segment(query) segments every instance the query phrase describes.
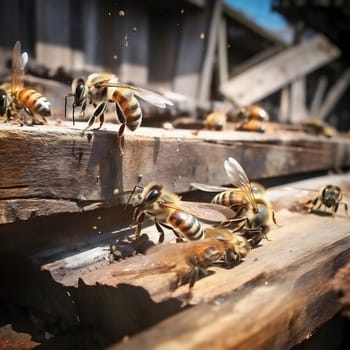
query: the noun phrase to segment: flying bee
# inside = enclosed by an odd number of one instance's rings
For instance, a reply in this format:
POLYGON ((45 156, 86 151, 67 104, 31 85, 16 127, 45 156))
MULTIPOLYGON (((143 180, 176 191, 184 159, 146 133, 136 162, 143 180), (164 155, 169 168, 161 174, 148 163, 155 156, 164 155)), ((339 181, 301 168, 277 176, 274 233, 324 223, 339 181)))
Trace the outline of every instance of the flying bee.
POLYGON ((51 105, 47 98, 42 95, 34 89, 24 87, 23 83, 24 77, 24 69, 28 59, 28 54, 25 52, 21 54, 21 42, 17 40, 13 48, 12 57, 12 61, 11 84, 5 84, 0 91, 0 109, 1 115, 6 115, 8 119, 9 119, 23 109, 26 113, 32 117, 32 124, 36 124, 38 123, 35 117, 36 114, 40 115, 46 121, 45 117, 51 116, 51 105))
POLYGON ((239 108, 238 112, 237 112, 236 116, 241 122, 237 125, 236 129, 246 131, 265 132, 265 127, 264 123, 270 119, 268 114, 265 109, 257 105, 250 105, 252 106, 243 107, 239 108))
POLYGON ((142 225, 146 217, 153 218, 157 229, 160 235, 159 242, 164 241, 164 231, 162 227, 170 228, 175 234, 179 240, 196 240, 204 238, 204 233, 203 226, 198 219, 215 222, 221 222, 233 216, 234 212, 226 207, 209 203, 192 202, 182 201, 178 195, 165 189, 160 185, 152 182, 144 188, 139 186, 131 195, 129 201, 135 208, 133 216, 133 223, 137 225, 135 233, 136 239, 140 234, 142 225))
POLYGON ((118 133, 118 139, 121 155, 123 155, 122 140, 124 133, 126 127, 131 131, 135 131, 141 124, 142 120, 142 110, 139 102, 136 96, 160 108, 173 105, 171 101, 164 97, 154 92, 138 87, 133 86, 119 82, 116 75, 109 73, 92 73, 86 79, 82 78, 74 79, 72 83, 72 94, 65 96, 65 112, 67 104, 67 97, 73 96, 73 125, 74 123, 74 111, 76 107, 81 107, 80 115, 84 116, 85 110, 88 104, 92 104, 95 108, 84 131, 89 129, 93 125, 96 118, 99 118, 100 124, 98 128, 101 128, 104 122, 104 114, 109 102, 115 103, 117 117, 121 124, 118 133))
POLYGON ((343 197, 343 194, 340 187, 335 185, 327 185, 322 187, 319 193, 315 198, 310 200, 306 202, 306 206, 308 211, 309 212, 320 209, 323 205, 327 210, 327 208, 331 209, 333 217, 337 211, 340 204, 344 205, 344 210, 348 216, 348 206, 346 202, 342 201, 343 197))

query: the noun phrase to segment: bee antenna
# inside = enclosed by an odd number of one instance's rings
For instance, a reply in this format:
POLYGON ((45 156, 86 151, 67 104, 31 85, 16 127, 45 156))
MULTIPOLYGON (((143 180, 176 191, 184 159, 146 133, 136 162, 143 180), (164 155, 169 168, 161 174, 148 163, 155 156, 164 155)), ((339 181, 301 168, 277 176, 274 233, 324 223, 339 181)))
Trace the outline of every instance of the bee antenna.
POLYGON ((142 191, 144 189, 143 187, 139 185, 135 185, 129 196, 124 208, 125 211, 128 205, 129 205, 130 201, 137 189, 138 189, 142 191))

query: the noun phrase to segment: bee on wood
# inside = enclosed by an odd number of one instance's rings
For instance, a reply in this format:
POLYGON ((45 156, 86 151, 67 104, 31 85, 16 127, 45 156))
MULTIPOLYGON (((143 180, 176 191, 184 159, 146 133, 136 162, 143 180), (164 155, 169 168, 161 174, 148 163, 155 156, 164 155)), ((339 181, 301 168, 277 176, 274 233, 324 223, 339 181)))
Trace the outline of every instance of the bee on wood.
POLYGON ((164 238, 164 231, 162 227, 170 228, 175 234, 179 240, 198 240, 204 238, 204 233, 203 226, 198 219, 202 219, 206 221, 219 222, 229 218, 235 213, 231 210, 221 205, 206 203, 182 201, 178 195, 172 192, 167 190, 157 183, 152 182, 145 187, 138 186, 130 196, 129 203, 135 207, 133 218, 133 222, 136 226, 135 236, 138 237, 140 234, 142 225, 146 217, 153 218, 157 229, 160 235, 159 242, 163 242, 164 238))
POLYGON ((200 275, 206 276, 208 273, 207 269, 211 266, 217 263, 222 263, 227 267, 231 268, 247 256, 250 250, 249 243, 242 237, 234 236, 230 230, 219 228, 207 228, 206 233, 207 237, 201 240, 191 241, 176 243, 164 243, 153 246, 147 250, 145 255, 139 255, 116 264, 117 269, 113 274, 114 277, 127 274, 136 276, 145 274, 175 272, 177 277, 172 289, 175 289, 184 283, 189 283, 189 289, 186 302, 192 297, 192 292, 195 282, 199 279, 200 275))
POLYGON ((172 102, 163 96, 151 91, 119 82, 116 75, 108 73, 92 73, 86 79, 82 78, 75 79, 72 83, 72 94, 65 96, 65 112, 66 110, 68 96, 73 96, 73 125, 74 123, 74 111, 76 107, 81 107, 80 115, 84 116, 85 110, 88 104, 92 104, 95 108, 84 131, 89 129, 93 125, 96 118, 99 118, 100 124, 98 128, 101 128, 104 122, 104 116, 108 103, 115 103, 117 117, 121 124, 118 133, 118 141, 121 154, 123 156, 122 140, 126 127, 131 131, 135 131, 141 124, 142 120, 142 110, 139 102, 136 96, 160 108, 173 105, 172 102))
POLYGON ((250 206, 245 206, 240 208, 235 217, 231 220, 226 221, 226 223, 221 224, 230 226, 230 225, 234 224, 238 225, 236 229, 243 237, 245 237, 252 247, 256 247, 260 243, 262 239, 268 239, 267 234, 269 231, 272 224, 278 225, 275 217, 275 213, 270 203, 267 199, 262 197, 259 197, 254 200, 256 200, 257 208, 257 212, 250 206))
POLYGON ((238 130, 248 131, 261 132, 265 132, 265 127, 264 123, 270 119, 268 114, 265 109, 257 105, 250 105, 252 106, 243 107, 239 108, 236 116, 240 121, 236 128, 238 130))
POLYGON ((17 40, 13 48, 12 57, 12 61, 11 84, 7 83, 3 84, 0 88, 0 116, 6 116, 9 121, 12 117, 17 115, 19 111, 23 110, 32 117, 32 124, 37 124, 38 122, 35 117, 36 114, 40 115, 46 123, 45 117, 51 116, 51 105, 48 99, 35 90, 30 88, 24 87, 23 80, 24 82, 24 69, 28 60, 28 56, 27 52, 21 53, 21 42, 17 40))
POLYGON ((192 186, 205 191, 212 192, 222 191, 215 196, 212 200, 213 203, 219 203, 225 206, 229 207, 235 211, 235 215, 231 218, 222 222, 221 225, 225 226, 232 225, 238 225, 237 229, 249 242, 254 248, 266 235, 269 230, 271 221, 276 224, 275 214, 270 203, 265 195, 265 189, 261 184, 250 182, 243 168, 234 158, 231 157, 224 161, 224 166, 226 173, 235 187, 230 188, 219 186, 214 186, 196 183, 192 183, 192 186))
POLYGON ((317 135, 321 135, 329 138, 333 137, 337 135, 337 130, 328 124, 320 120, 315 118, 311 118, 311 119, 305 122, 301 123, 302 129, 303 127, 304 132, 311 134, 317 135))
POLYGON ((320 192, 315 198, 310 200, 306 202, 307 212, 311 212, 315 210, 319 210, 323 205, 327 209, 328 207, 331 211, 333 217, 337 211, 340 204, 344 205, 344 210, 348 216, 348 206, 346 202, 342 201, 343 197, 343 194, 339 186, 329 184, 321 188, 320 192))
POLYGON ((223 243, 218 240, 206 239, 204 240, 192 241, 177 243, 165 243, 156 245, 148 249, 145 255, 141 255, 115 264, 117 269, 113 274, 114 277, 122 275, 134 275, 155 274, 171 272, 176 272, 176 280, 172 286, 172 289, 176 289, 185 282, 189 282, 189 289, 186 300, 187 302, 192 296, 192 290, 195 283, 201 275, 208 275, 207 268, 214 264, 224 253, 225 249, 223 243))
POLYGON ((230 208, 236 210, 243 206, 251 206, 256 210, 255 196, 264 196, 266 191, 263 185, 256 182, 250 182, 243 168, 234 158, 231 157, 227 160, 225 160, 224 165, 225 171, 234 187, 229 187, 210 185, 198 183, 191 183, 192 186, 206 192, 220 192, 214 196, 211 202, 215 204, 219 204, 230 208))
POLYGON ((221 110, 215 111, 211 113, 208 114, 205 119, 204 124, 205 129, 212 130, 220 131, 225 129, 227 120, 227 113, 231 110, 232 106, 230 105, 226 105, 221 108, 221 110))
POLYGON ((237 264, 247 256, 251 250, 251 246, 247 239, 241 235, 237 234, 235 230, 233 231, 223 227, 215 227, 211 226, 205 228, 205 239, 211 239, 221 241, 224 247, 224 250, 221 254, 226 266, 233 266, 237 264))

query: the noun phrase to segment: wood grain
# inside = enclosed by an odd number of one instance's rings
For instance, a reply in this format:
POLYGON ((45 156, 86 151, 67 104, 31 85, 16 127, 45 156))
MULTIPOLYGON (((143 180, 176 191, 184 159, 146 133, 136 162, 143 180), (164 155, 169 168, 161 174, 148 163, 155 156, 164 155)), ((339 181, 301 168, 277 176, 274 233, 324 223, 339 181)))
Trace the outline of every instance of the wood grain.
MULTIPOLYGON (((261 247, 252 251, 250 256, 241 264, 231 270, 213 268, 214 274, 197 282, 194 289, 194 302, 200 305, 182 312, 133 337, 109 349, 136 349, 141 346, 147 349, 158 349, 162 348, 173 349, 256 349, 267 348, 271 349, 288 348, 309 337, 315 329, 332 317, 340 309, 331 282, 336 273, 350 258, 350 238, 349 219, 342 217, 321 217, 313 215, 279 214, 283 227, 274 229, 269 236, 270 242, 265 241, 261 247)), ((146 288, 158 303, 166 296, 157 279, 152 284, 149 280, 150 289, 146 288)), ((186 291, 186 285, 171 295, 180 298, 186 291)))
POLYGON ((152 128, 141 128, 134 133, 128 133, 125 140, 125 157, 120 157, 117 142, 115 125, 106 125, 104 130, 87 132, 83 137, 81 130, 86 124, 82 123, 75 128, 51 126, 24 127, 1 125, 0 134, 1 183, 0 194, 1 223, 8 223, 37 216, 66 212, 77 212, 103 207, 108 207, 123 203, 137 182, 138 176, 142 174, 142 183, 146 184, 151 181, 156 181, 176 192, 190 191, 190 182, 199 182, 211 184, 227 184, 228 182, 223 166, 224 159, 233 155, 245 168, 250 179, 260 179, 276 176, 342 167, 350 164, 350 140, 346 138, 325 139, 321 137, 289 133, 260 134, 228 131, 222 132, 211 132, 203 130, 195 134, 190 130, 167 130, 152 128))

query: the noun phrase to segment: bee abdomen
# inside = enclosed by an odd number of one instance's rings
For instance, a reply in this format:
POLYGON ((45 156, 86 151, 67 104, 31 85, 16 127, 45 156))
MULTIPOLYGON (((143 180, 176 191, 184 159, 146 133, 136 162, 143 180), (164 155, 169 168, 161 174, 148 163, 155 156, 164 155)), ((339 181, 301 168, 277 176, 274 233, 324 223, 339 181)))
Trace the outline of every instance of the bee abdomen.
POLYGON ((179 233, 186 238, 190 240, 197 240, 202 238, 204 234, 203 230, 198 220, 192 215, 185 212, 181 210, 177 210, 172 213, 168 219, 168 223, 179 233))
POLYGON ((235 202, 234 194, 233 191, 223 191, 214 196, 213 200, 212 198, 212 203, 216 204, 220 204, 228 207, 232 206, 235 202))
POLYGON ((17 92, 17 99, 21 105, 22 104, 25 107, 29 109, 32 113, 36 113, 42 116, 50 116, 51 114, 51 105, 49 101, 42 95, 38 92, 32 89, 23 88, 17 92))

